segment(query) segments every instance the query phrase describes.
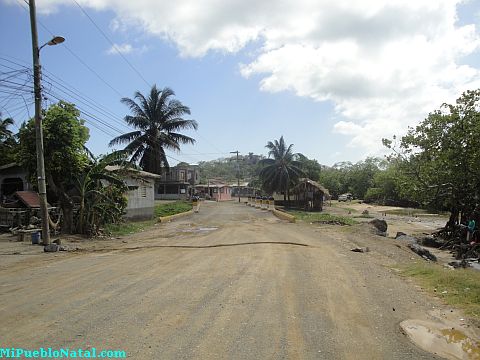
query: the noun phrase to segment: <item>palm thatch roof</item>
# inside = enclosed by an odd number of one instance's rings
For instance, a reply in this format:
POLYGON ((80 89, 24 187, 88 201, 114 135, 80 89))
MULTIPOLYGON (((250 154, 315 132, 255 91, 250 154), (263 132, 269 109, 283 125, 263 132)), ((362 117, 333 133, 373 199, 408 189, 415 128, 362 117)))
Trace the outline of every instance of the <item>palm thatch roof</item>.
POLYGON ((307 178, 303 178, 299 179, 299 183, 293 188, 294 193, 296 191, 304 190, 303 189, 306 183, 316 188, 322 192, 326 195, 330 195, 328 189, 327 189, 322 185, 317 182, 307 178))

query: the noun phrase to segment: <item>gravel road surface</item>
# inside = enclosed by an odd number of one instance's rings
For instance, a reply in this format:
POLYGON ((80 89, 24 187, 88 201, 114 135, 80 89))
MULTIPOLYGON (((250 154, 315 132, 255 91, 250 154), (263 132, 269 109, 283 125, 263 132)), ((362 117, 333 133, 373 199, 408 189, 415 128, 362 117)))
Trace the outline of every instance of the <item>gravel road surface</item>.
POLYGON ((391 240, 356 232, 346 228, 287 223, 279 220, 269 213, 240 204, 203 202, 198 214, 155 227, 142 233, 110 241, 84 252, 28 255, 4 267, 1 263, 7 256, 0 256, 0 347, 124 349, 132 359, 438 359, 417 348, 400 332, 399 322, 412 318, 422 318, 435 304, 411 284, 397 276, 391 266, 402 256, 411 256, 392 244, 391 240), (368 253, 354 253, 349 249, 363 237, 371 243, 386 241, 368 253))

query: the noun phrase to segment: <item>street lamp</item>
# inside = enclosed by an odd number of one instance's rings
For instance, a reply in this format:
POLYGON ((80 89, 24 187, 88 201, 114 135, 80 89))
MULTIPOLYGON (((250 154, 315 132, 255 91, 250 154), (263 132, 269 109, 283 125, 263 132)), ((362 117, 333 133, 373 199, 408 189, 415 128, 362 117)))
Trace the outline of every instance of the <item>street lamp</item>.
POLYGON ((42 231, 43 245, 50 245, 49 220, 46 187, 46 181, 44 159, 43 132, 42 127, 41 98, 41 68, 39 59, 40 51, 46 45, 52 46, 61 43, 66 39, 57 35, 40 47, 38 47, 38 37, 36 23, 36 17, 35 0, 29 0, 30 17, 32 40, 33 66, 34 74, 35 115, 36 146, 37 160, 37 175, 40 206, 40 214, 42 221, 42 231))
POLYGON ((64 42, 65 40, 66 39, 60 36, 55 36, 49 41, 41 46, 40 47, 38 50, 39 51, 44 47, 47 45, 50 46, 56 45, 64 42))

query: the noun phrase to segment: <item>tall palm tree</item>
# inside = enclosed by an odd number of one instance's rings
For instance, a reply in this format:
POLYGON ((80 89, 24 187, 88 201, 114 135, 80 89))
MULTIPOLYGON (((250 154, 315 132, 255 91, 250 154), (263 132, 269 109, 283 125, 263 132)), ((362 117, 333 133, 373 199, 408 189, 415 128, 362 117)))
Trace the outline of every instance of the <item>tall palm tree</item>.
POLYGON ((260 160, 260 164, 264 166, 260 171, 259 175, 264 189, 270 192, 277 191, 284 191, 284 200, 287 200, 287 195, 289 198, 289 190, 292 185, 296 183, 301 176, 303 176, 303 172, 301 169, 301 163, 296 159, 302 154, 294 153, 292 152, 293 144, 291 144, 287 147, 282 135, 279 140, 269 141, 265 147, 269 150, 268 154, 269 158, 260 160))
POLYGON ((198 123, 194 120, 188 120, 181 118, 186 114, 190 115, 190 109, 179 101, 171 98, 175 95, 173 90, 167 87, 158 90, 155 84, 151 89, 150 94, 146 97, 139 92, 135 92, 134 99, 122 98, 121 102, 129 107, 133 115, 127 115, 124 119, 128 124, 137 130, 116 137, 108 144, 111 145, 128 143, 123 151, 131 157, 130 162, 134 163, 138 162, 142 169, 149 172, 160 174, 163 167, 169 169, 169 164, 164 150, 180 150, 180 144, 195 144, 195 139, 178 132, 182 129, 198 129, 198 123))

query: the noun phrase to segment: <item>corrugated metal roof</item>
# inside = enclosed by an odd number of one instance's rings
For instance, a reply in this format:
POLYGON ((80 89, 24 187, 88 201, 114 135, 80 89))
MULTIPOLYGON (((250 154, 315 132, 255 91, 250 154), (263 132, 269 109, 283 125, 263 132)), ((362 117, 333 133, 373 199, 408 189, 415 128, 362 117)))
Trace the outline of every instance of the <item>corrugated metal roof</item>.
POLYGON ((142 170, 138 170, 133 168, 125 168, 117 165, 114 165, 110 166, 106 166, 106 170, 109 171, 115 172, 116 171, 124 171, 132 175, 138 176, 141 177, 151 178, 160 179, 161 175, 156 174, 148 172, 142 170))
POLYGON ((40 206, 40 201, 38 193, 33 191, 16 191, 14 195, 26 206, 29 208, 39 208, 40 206))

